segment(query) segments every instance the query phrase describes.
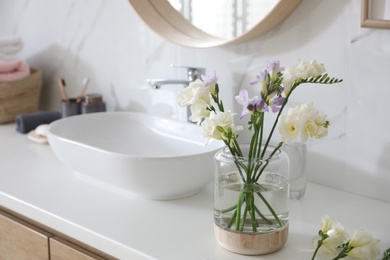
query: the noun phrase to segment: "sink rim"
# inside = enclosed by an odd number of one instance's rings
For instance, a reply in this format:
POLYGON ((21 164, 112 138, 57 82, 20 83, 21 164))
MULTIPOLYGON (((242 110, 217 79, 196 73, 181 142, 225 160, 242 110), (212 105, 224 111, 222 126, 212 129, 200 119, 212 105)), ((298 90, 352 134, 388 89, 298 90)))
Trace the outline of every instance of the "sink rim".
MULTIPOLYGON (((169 123, 176 124, 188 128, 197 135, 201 136, 201 131, 200 127, 194 124, 186 122, 165 118, 140 112, 122 111, 117 111, 113 112, 107 112, 83 114, 62 118, 49 124, 47 135, 50 143, 50 139, 54 137, 62 141, 111 155, 120 156, 124 158, 143 159, 162 159, 166 160, 172 158, 185 158, 217 151, 225 146, 222 142, 212 142, 206 143, 206 139, 200 140, 192 140, 181 137, 188 143, 192 143, 200 147, 204 146, 204 150, 187 154, 179 155, 155 156, 150 156, 131 154, 121 152, 113 151, 80 141, 81 140, 72 140, 68 137, 64 137, 59 133, 57 128, 62 126, 68 122, 81 120, 86 117, 93 117, 100 118, 98 117, 123 116, 132 119, 140 119, 144 121, 147 119, 151 119, 155 121, 161 121, 168 124, 169 123)), ((156 133, 157 136, 162 134, 156 133)))

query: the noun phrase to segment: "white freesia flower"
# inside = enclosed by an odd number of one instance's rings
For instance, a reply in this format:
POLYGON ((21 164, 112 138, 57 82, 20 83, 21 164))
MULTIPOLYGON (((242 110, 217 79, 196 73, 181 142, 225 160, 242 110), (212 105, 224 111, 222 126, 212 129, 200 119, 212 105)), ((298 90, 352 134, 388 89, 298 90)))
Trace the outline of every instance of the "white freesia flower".
POLYGON ((370 234, 365 231, 361 229, 354 233, 351 238, 348 242, 344 242, 347 236, 347 234, 344 229, 339 222, 332 220, 329 216, 325 216, 322 220, 322 228, 319 232, 318 240, 315 251, 313 255, 312 259, 314 259, 318 251, 326 252, 327 253, 331 253, 336 256, 331 259, 340 259, 346 257, 350 259, 371 260, 376 259, 380 252, 379 245, 380 247, 380 241, 373 238, 370 234))
POLYGON ((333 220, 330 216, 326 215, 327 216, 322 217, 322 230, 321 228, 322 233, 326 234, 332 227, 333 224, 337 222, 338 221, 333 220))
POLYGON ((210 113, 209 117, 206 118, 201 124, 204 137, 208 140, 212 139, 221 140, 227 140, 227 135, 225 134, 227 134, 230 128, 233 133, 234 133, 243 129, 242 126, 235 126, 233 122, 233 114, 229 112, 219 112, 215 113, 210 113))
POLYGON ((294 110, 289 110, 287 115, 281 115, 279 119, 279 131, 282 136, 282 138, 285 143, 289 143, 295 140, 299 137, 299 130, 297 125, 298 121, 292 114, 294 110))
POLYGON ((352 247, 360 247, 369 244, 372 240, 373 239, 371 235, 362 229, 360 229, 354 233, 349 243, 349 246, 352 247))
POLYGON ((310 71, 308 74, 308 77, 315 77, 320 75, 326 71, 324 65, 322 64, 318 64, 315 60, 311 60, 313 61, 310 61, 311 70, 310 71))
POLYGON ((202 100, 208 104, 210 104, 210 90, 204 83, 204 82, 199 79, 195 80, 197 81, 191 82, 190 82, 189 86, 179 91, 178 96, 178 102, 179 106, 183 107, 192 105, 199 101, 200 100, 202 100))
POLYGON ((341 245, 346 239, 348 235, 347 234, 344 228, 341 224, 341 223, 335 220, 334 220, 328 216, 326 216, 322 218, 322 233, 327 235, 327 238, 323 240, 323 243, 321 249, 320 247, 320 251, 335 254, 337 253, 337 247, 341 245))
POLYGON ((314 107, 313 103, 308 103, 289 109, 287 115, 281 115, 279 119, 279 131, 282 137, 283 143, 289 143, 298 139, 298 136, 302 142, 306 142, 310 138, 315 138, 319 139, 327 135, 328 131, 327 129, 328 123, 326 120, 326 115, 320 115, 318 111, 314 107))
POLYGON ((284 91, 286 95, 290 92, 293 84, 296 80, 302 79, 306 79, 320 75, 325 72, 325 69, 323 64, 319 64, 314 60, 309 62, 305 61, 303 61, 299 59, 295 65, 293 67, 285 69, 283 73, 283 79, 284 91))
POLYGON ((292 70, 292 69, 289 68, 285 70, 283 76, 283 80, 284 92, 286 96, 289 94, 292 88, 293 84, 298 78, 294 73, 292 70))
POLYGON ((297 78, 306 79, 312 77, 314 77, 320 75, 324 72, 325 72, 324 66, 323 64, 319 64, 314 60, 309 62, 305 61, 303 61, 299 59, 295 65, 289 70, 292 70, 294 74, 297 78))
POLYGON ((209 105, 202 99, 199 99, 199 100, 192 104, 191 108, 190 106, 191 115, 189 119, 193 122, 197 122, 199 125, 202 120, 210 115, 210 111, 207 109, 209 105))
POLYGON ((376 259, 380 252, 379 247, 380 241, 376 239, 373 238, 370 234, 365 231, 361 229, 354 233, 351 239, 348 244, 348 247, 352 249, 346 254, 349 256, 357 259, 366 260, 376 259))

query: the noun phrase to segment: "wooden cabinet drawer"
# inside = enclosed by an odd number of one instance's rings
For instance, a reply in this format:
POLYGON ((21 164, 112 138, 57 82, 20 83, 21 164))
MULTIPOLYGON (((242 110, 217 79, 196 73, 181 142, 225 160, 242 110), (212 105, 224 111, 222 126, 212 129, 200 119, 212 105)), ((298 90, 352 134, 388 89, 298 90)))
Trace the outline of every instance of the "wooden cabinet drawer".
POLYGON ((22 260, 26 259, 31 260, 38 260, 49 259, 49 240, 50 234, 12 216, 4 212, 0 211, 0 259, 15 260, 22 260))
POLYGON ((70 259, 75 260, 101 260, 106 259, 92 253, 88 251, 83 248, 73 244, 65 240, 58 237, 53 237, 49 239, 50 245, 50 252, 51 260, 66 260, 70 259))
POLYGON ((0 260, 44 260, 48 259, 53 260, 89 260, 93 259, 98 260, 118 260, 107 254, 80 242, 72 238, 54 230, 14 212, 9 211, 0 205, 0 260))

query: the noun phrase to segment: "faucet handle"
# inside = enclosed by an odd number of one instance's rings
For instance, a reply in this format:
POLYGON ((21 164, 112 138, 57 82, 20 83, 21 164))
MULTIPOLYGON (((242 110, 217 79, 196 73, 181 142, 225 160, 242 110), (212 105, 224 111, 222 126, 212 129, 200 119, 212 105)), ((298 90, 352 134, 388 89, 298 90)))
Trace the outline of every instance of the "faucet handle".
POLYGON ((201 67, 187 66, 171 64, 170 66, 174 68, 186 68, 187 70, 187 74, 189 82, 190 81, 195 81, 196 79, 200 79, 202 74, 204 75, 206 70, 204 70, 206 69, 201 67))

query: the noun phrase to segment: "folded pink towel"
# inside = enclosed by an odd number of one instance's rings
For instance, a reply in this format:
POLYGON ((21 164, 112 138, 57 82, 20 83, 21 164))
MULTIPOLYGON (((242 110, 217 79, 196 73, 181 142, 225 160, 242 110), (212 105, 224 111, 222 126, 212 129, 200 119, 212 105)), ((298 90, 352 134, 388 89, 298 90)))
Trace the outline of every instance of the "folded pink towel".
POLYGON ((26 77, 30 74, 30 69, 28 65, 24 60, 20 59, 16 59, 14 60, 4 61, 0 61, 0 82, 7 82, 14 81, 22 79, 26 77))

